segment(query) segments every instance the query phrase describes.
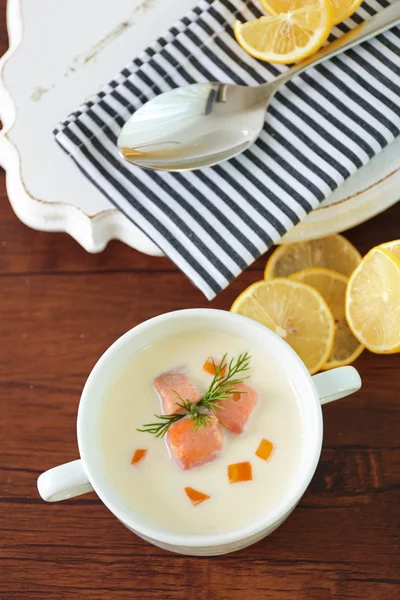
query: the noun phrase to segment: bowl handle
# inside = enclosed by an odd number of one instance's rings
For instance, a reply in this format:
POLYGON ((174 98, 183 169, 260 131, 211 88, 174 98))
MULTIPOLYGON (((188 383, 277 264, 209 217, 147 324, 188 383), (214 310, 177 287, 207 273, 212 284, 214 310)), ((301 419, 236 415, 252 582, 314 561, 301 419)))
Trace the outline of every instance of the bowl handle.
POLYGON ((50 502, 60 501, 87 493, 93 490, 85 471, 81 460, 76 460, 53 468, 41 474, 38 479, 37 484, 39 493, 43 500, 50 502))
POLYGON ((362 384, 360 376, 357 370, 351 366, 344 366, 327 371, 313 376, 312 378, 322 405, 347 396, 359 390, 362 384))

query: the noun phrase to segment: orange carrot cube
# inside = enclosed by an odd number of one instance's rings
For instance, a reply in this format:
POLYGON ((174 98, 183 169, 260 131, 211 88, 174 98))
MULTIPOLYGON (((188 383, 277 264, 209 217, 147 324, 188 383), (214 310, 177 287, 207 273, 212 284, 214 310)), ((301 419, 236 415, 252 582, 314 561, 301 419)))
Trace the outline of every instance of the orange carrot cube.
POLYGON ((189 487, 184 487, 185 491, 187 495, 191 501, 194 506, 195 506, 201 503, 210 498, 210 496, 201 492, 198 491, 193 488, 189 487))
POLYGON ((222 367, 219 374, 221 377, 225 376, 227 369, 227 364, 221 365, 221 359, 217 359, 213 357, 208 357, 203 366, 203 370, 212 375, 213 377, 216 373, 216 369, 220 367, 222 367))
POLYGON ((268 440, 264 439, 262 439, 255 453, 256 455, 257 456, 263 460, 268 461, 275 447, 273 443, 268 440))
POLYGON ((228 465, 228 475, 230 483, 235 483, 243 481, 247 481, 252 480, 252 468, 250 462, 244 462, 228 465))
POLYGON ((140 462, 144 458, 147 453, 147 450, 145 449, 137 449, 134 454, 131 460, 131 464, 136 464, 140 462))

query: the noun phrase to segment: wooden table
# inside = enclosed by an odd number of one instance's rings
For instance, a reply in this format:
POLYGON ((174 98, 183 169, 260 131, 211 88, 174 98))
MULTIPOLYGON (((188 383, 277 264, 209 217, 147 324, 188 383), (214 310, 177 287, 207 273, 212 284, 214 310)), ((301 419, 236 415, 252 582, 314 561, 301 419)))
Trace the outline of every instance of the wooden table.
MULTIPOLYGON (((265 258, 261 259, 210 304, 168 260, 146 257, 118 243, 111 243, 104 253, 90 256, 67 235, 35 232, 26 228, 15 217, 7 201, 4 173, 0 178, 0 600, 159 600, 317 600, 334 599, 394 600, 400 576, 398 535, 400 462, 399 355, 375 356, 366 352, 356 361, 363 380, 363 389, 355 396, 325 407, 325 438, 321 461, 310 487, 294 513, 282 527, 265 540, 245 550, 223 557, 199 559, 169 554, 142 541, 122 526, 93 494, 63 503, 46 504, 37 496, 36 479, 43 470, 77 457, 75 422, 80 393, 87 376, 99 356, 119 336, 134 325, 157 314, 182 308, 211 306, 226 309, 244 287, 262 277, 265 258)), ((349 238, 363 253, 376 244, 400 236, 400 203, 385 213, 347 233, 349 238)), ((1 24, 1 54, 7 47, 4 20, 1 24)))

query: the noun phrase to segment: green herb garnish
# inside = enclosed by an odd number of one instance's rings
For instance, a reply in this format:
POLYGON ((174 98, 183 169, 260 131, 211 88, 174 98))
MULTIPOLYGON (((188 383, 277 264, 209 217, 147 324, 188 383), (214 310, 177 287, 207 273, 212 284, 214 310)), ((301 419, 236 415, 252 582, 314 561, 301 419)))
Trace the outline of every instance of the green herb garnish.
POLYGON ((215 373, 208 389, 202 399, 195 404, 186 399, 182 398, 179 393, 173 390, 179 400, 176 404, 186 412, 181 414, 159 415, 154 415, 159 421, 157 422, 144 424, 142 429, 136 429, 141 432, 151 433, 157 437, 163 437, 173 423, 189 415, 195 431, 202 427, 206 427, 211 421, 211 417, 217 408, 223 408, 222 402, 230 397, 235 393, 237 386, 250 377, 241 375, 250 369, 250 356, 247 352, 241 355, 236 359, 232 358, 229 363, 226 374, 220 375, 226 368, 226 364, 227 354, 224 355, 218 367, 213 361, 215 373))

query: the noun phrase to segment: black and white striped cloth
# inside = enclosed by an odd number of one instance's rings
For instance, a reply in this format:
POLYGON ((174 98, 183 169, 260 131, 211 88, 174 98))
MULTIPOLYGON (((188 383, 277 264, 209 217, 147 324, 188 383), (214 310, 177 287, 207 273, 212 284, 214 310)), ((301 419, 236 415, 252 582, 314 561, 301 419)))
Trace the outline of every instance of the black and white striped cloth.
MULTIPOLYGON (((209 80, 254 85, 270 80, 285 68, 251 59, 236 43, 231 29, 235 19, 248 20, 261 16, 258 0, 203 0, 197 6, 129 64, 97 94, 59 125, 55 132, 56 140, 100 191, 152 239, 210 299, 212 298, 354 172, 395 138, 400 133, 400 28, 396 28, 305 73, 286 85, 273 101, 267 113, 264 129, 258 141, 241 156, 212 168, 183 173, 150 172, 121 162, 116 146, 117 137, 123 124, 135 110, 152 97, 177 86, 209 80)), ((333 36, 340 35, 389 4, 388 0, 367 0, 353 17, 334 29, 333 36)))

